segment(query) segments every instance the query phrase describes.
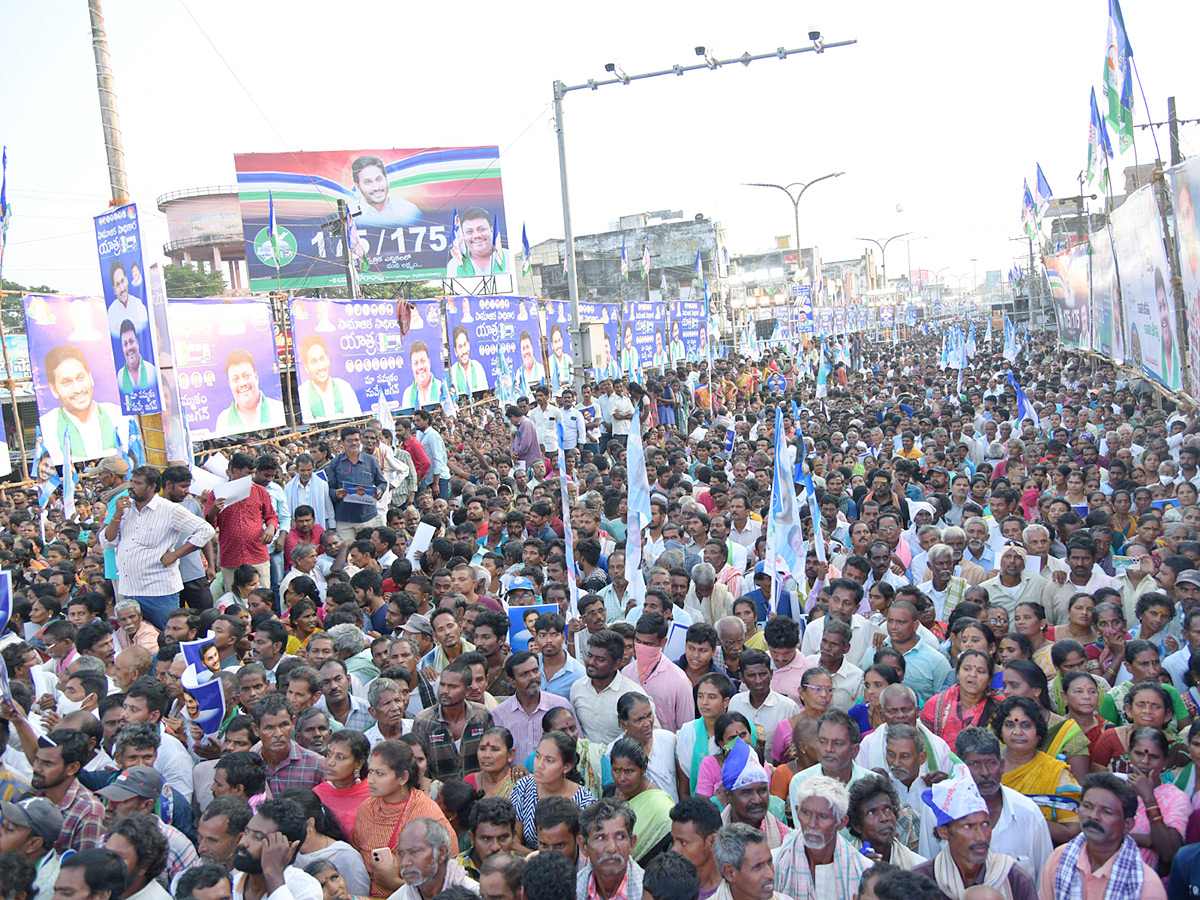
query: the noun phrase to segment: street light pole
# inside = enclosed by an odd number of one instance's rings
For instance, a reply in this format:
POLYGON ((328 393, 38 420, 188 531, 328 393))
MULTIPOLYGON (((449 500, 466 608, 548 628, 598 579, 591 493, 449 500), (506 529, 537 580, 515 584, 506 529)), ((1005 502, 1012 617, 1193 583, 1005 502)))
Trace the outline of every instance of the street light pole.
POLYGON ((776 189, 785 192, 793 206, 796 242, 797 264, 797 272, 800 267, 800 241, 799 204, 807 189, 818 182, 838 177, 846 173, 840 171, 827 174, 806 183, 800 182, 794 182, 785 186, 771 183, 743 183, 743 186, 756 186, 776 189), (794 195, 791 189, 797 186, 801 187, 799 193, 794 195))
POLYGON ((857 44, 856 39, 826 42, 819 31, 811 31, 808 36, 812 43, 809 47, 790 49, 781 46, 774 51, 758 54, 745 53, 740 56, 727 59, 717 59, 707 47, 696 47, 696 54, 704 58, 702 62, 689 65, 676 64, 666 69, 629 76, 614 63, 608 63, 605 68, 613 77, 600 80, 592 79, 583 84, 567 85, 558 79, 553 82, 555 125, 558 143, 567 269, 567 281, 571 310, 571 330, 580 354, 583 349, 583 330, 579 315, 578 284, 574 251, 566 161, 565 136, 563 120, 563 100, 567 93, 586 89, 594 91, 600 88, 618 84, 627 85, 634 81, 669 75, 681 76, 685 73, 700 70, 717 70, 723 66, 738 63, 748 67, 752 62, 773 58, 783 60, 800 53, 822 53, 829 49, 857 44))
POLYGON ((888 246, 892 241, 903 237, 907 237, 912 232, 906 232, 891 236, 883 240, 866 237, 859 237, 854 239, 858 240, 873 243, 879 247, 881 251, 881 265, 885 290, 887 289, 886 266, 886 251, 888 246))

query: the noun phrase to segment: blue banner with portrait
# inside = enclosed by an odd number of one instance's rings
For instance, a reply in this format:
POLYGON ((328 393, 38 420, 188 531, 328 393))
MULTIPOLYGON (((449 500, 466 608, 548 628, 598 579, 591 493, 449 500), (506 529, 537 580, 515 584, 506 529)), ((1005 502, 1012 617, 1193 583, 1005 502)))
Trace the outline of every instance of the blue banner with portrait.
POLYGON ((136 205, 129 204, 96 217, 94 221, 98 255, 103 285, 107 327, 110 338, 112 366, 115 372, 121 411, 127 415, 150 414, 162 411, 151 323, 147 301, 147 287, 136 205))
POLYGON ((707 319, 704 301, 688 300, 677 300, 672 305, 671 337, 669 350, 673 363, 679 360, 678 354, 682 351, 682 359, 695 359, 701 345, 701 332, 707 328, 707 319))
POLYGON ((334 421, 369 414, 381 398, 390 412, 440 404, 444 392, 443 323, 438 301, 416 301, 408 307, 407 330, 401 327, 395 301, 334 299, 294 297, 289 301, 301 420, 307 424, 334 421))
POLYGON ((477 390, 494 388, 502 378, 510 378, 518 394, 526 393, 521 386, 526 384, 530 390, 547 377, 542 348, 542 340, 537 297, 485 296, 446 297, 446 316, 452 362, 449 377, 452 389, 458 392, 465 384, 473 394, 477 390))

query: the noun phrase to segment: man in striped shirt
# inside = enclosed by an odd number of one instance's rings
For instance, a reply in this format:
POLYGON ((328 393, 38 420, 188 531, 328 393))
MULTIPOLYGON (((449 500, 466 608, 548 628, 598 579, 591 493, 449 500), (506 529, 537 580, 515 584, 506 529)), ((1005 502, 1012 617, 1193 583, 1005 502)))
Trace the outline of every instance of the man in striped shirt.
POLYGON ((203 519, 157 494, 161 481, 160 471, 147 465, 133 470, 130 483, 130 495, 118 498, 115 513, 100 536, 101 547, 116 548, 123 596, 138 602, 145 617, 159 629, 165 627, 167 614, 178 607, 178 597, 183 585, 178 563, 181 558, 205 546, 214 537, 215 529, 203 519))

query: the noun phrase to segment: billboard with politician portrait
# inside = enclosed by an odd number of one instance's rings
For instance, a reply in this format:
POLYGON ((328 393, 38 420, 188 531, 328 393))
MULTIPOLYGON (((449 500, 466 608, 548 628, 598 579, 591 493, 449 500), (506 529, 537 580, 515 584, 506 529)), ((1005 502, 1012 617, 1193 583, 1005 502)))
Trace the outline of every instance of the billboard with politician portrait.
MULTIPOLYGON (((619 306, 615 304, 601 303, 581 300, 578 305, 581 323, 602 325, 603 339, 591 347, 591 365, 597 379, 620 377, 619 358, 620 337, 621 332, 619 306)), ((549 305, 548 303, 547 321, 549 322, 549 305)), ((560 305, 567 305, 561 300, 560 305)))
POLYGON ((1190 387, 1193 398, 1200 399, 1200 157, 1194 157, 1168 171, 1176 223, 1176 234, 1187 318, 1190 368, 1190 387))
POLYGON ((1124 316, 1126 359, 1133 366, 1173 391, 1180 388, 1182 351, 1176 331, 1175 299, 1170 289, 1171 277, 1162 231, 1162 222, 1153 189, 1148 187, 1134 192, 1110 217, 1124 316))
POLYGON ((43 442, 52 462, 55 466, 62 464, 64 437, 69 437, 72 460, 87 460, 115 454, 128 437, 128 418, 122 413, 105 301, 102 297, 26 294, 24 300, 30 362, 43 442))
POLYGON ((169 315, 175 367, 180 396, 193 439, 200 440, 282 427, 286 424, 270 300, 253 298, 170 300, 169 315))
POLYGON ((546 379, 537 298, 528 297, 490 296, 461 296, 446 298, 446 315, 452 363, 449 378, 451 389, 459 394, 495 388, 501 376, 513 378, 513 386, 519 387, 523 376, 529 389, 546 379))
POLYGON ((345 237, 339 201, 343 201, 354 225, 349 253, 362 284, 513 273, 511 254, 502 246, 509 231, 505 222, 497 146, 474 147, 235 154, 234 158, 251 290, 306 289, 345 285, 347 273, 345 237), (268 225, 272 205, 277 225, 273 243, 268 225))
POLYGON ((155 353, 148 305, 147 286, 136 205, 129 204, 96 217, 94 222, 111 348, 112 365, 115 372, 122 412, 129 415, 157 413, 161 409, 155 353))
POLYGON ((381 399, 390 412, 434 405, 441 402, 445 369, 442 350, 443 325, 437 300, 414 302, 407 332, 403 334, 397 319, 395 303, 390 301, 296 298, 291 299, 290 315, 299 381, 298 388, 301 420, 307 424, 339 420, 369 413, 381 399))
POLYGON ((671 338, 668 349, 672 364, 696 358, 699 351, 701 330, 706 324, 705 303, 701 301, 687 300, 679 300, 672 303, 672 315, 670 327, 671 338))

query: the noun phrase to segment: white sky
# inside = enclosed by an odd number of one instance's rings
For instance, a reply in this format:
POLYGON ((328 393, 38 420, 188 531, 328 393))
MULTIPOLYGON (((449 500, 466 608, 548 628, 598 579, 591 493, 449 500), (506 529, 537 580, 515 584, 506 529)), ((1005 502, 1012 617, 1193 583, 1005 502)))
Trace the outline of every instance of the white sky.
MULTIPOLYGON (((791 207, 779 192, 742 187, 741 182, 802 182, 839 169, 848 174, 809 190, 801 206, 802 244, 818 244, 825 260, 859 256, 857 236, 926 235, 911 245, 913 268, 947 269, 946 278, 994 269, 1007 271, 1019 246, 1021 186, 1040 162, 1055 193, 1069 195, 1086 161, 1089 87, 1099 84, 1106 36, 1106 0, 1012 0, 1006 3, 897 2, 609 2, 587 5, 553 2, 435 4, 237 0, 109 0, 105 8, 131 191, 139 205, 147 250, 161 251, 167 227, 153 200, 166 191, 234 182, 234 152, 498 144, 513 245, 524 222, 532 243, 563 234, 551 81, 576 84, 602 76, 609 60, 635 73, 695 62, 694 45, 711 45, 721 58, 807 45, 807 31, 821 30, 828 41, 857 38, 858 46, 568 95, 566 125, 575 233, 602 231, 620 215, 666 208, 707 214, 726 227, 732 252, 763 250, 794 228, 791 207)), ((12 216, 4 277, 76 294, 101 290, 90 218, 105 209, 109 193, 85 0, 5 1, 0 24, 0 53, 7 78, 0 96, 0 141, 7 145, 12 216)), ((1125 21, 1155 122, 1166 119, 1166 96, 1174 91, 1181 117, 1200 117, 1200 96, 1193 64, 1200 6, 1191 0, 1126 0, 1125 21)), ((905 270, 905 244, 897 240, 887 255, 894 276, 905 270)), ((1200 153, 1200 126, 1183 127, 1184 153, 1200 153)), ((1140 162, 1155 156, 1148 131, 1137 132, 1140 162)), ((1134 121, 1148 121, 1138 93, 1134 121)), ((1166 156, 1166 128, 1157 131, 1166 156)))

